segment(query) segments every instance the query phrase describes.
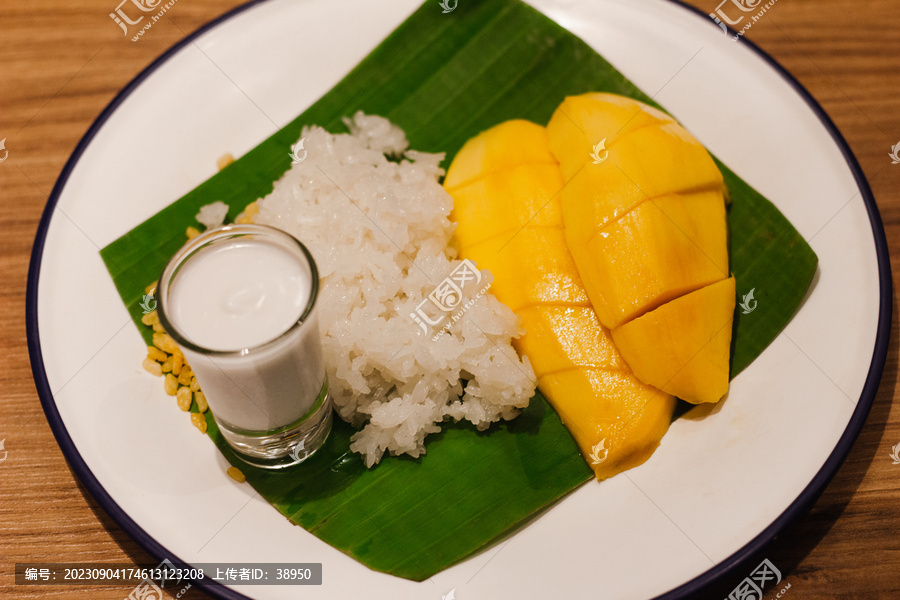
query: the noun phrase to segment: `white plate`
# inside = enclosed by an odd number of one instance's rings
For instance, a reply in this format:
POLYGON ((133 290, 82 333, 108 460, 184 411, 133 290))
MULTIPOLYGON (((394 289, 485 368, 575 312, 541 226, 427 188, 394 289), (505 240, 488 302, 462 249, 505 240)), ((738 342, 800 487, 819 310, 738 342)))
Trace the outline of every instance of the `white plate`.
MULTIPOLYGON (((761 549, 790 520, 805 512, 844 459, 868 412, 883 367, 890 321, 890 273, 880 220, 867 185, 852 154, 827 117, 796 81, 750 44, 730 42, 707 16, 667 0, 534 0, 536 7, 581 37, 683 122, 710 150, 777 205, 813 247, 821 261, 812 292, 783 333, 732 385, 729 399, 702 420, 692 413, 676 421, 649 462, 604 483, 587 483, 511 538, 419 584, 371 571, 288 521, 246 485, 238 485, 225 475, 226 462, 164 394, 158 379, 147 376, 139 366, 146 350, 121 303, 97 251, 214 174, 216 159, 227 150, 240 157, 318 99, 420 4, 418 0, 384 3, 367 0, 273 0, 245 6, 182 42, 141 74, 104 112, 75 151, 52 193, 36 240, 28 293, 28 331, 34 374, 48 419, 73 469, 111 516, 155 556, 173 556, 185 562, 323 562, 323 586, 207 588, 217 596, 238 597, 234 590, 256 598, 403 599, 439 598, 453 588, 458 599, 607 598, 690 597, 699 587, 721 577, 744 578, 732 568, 761 549)), ((741 294, 768 282, 741 282, 741 294)))

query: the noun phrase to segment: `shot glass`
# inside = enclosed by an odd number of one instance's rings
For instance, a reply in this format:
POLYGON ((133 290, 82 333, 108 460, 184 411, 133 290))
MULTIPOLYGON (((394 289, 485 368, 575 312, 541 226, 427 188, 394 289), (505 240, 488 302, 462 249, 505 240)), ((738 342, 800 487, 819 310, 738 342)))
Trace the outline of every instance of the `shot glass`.
POLYGON ((242 460, 257 467, 278 469, 301 463, 323 445, 332 427, 332 409, 322 353, 316 307, 319 277, 313 257, 300 241, 279 229, 258 225, 226 225, 206 232, 189 241, 167 264, 157 286, 158 315, 164 328, 179 346, 196 377, 224 439, 242 460))

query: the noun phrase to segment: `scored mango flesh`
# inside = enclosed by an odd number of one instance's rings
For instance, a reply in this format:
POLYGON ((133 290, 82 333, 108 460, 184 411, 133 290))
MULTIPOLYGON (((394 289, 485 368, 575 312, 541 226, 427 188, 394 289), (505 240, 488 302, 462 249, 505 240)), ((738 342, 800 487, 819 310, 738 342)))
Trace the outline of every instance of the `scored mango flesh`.
POLYGON ((729 274, 723 176, 710 155, 700 143, 670 116, 639 101, 612 94, 592 93, 565 98, 546 127, 551 150, 566 181, 559 195, 566 242, 592 305, 601 323, 609 329, 623 358, 640 380, 692 403, 716 402, 728 391, 730 350, 734 305, 734 281, 729 274))
POLYGON ((598 320, 567 247, 558 192, 564 185, 563 175, 550 150, 545 128, 527 121, 516 120, 502 123, 469 140, 450 165, 443 185, 454 198, 453 220, 457 222, 456 239, 462 255, 493 274, 492 292, 521 318, 525 333, 514 342, 517 350, 529 358, 541 389, 573 436, 598 479, 604 479, 644 462, 655 451, 671 420, 675 398, 638 380, 615 346, 609 331, 598 320))

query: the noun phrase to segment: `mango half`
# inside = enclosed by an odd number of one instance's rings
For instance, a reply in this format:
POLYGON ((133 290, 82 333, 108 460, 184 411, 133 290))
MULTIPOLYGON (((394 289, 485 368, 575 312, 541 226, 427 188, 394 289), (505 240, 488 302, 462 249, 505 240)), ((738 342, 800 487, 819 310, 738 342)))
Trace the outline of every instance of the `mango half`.
POLYGON ((470 259, 495 276, 491 291, 520 317, 526 333, 514 342, 518 351, 528 357, 538 378, 539 387, 567 427, 599 480, 643 463, 658 446, 671 420, 675 402, 672 396, 637 379, 593 309, 567 246, 558 194, 565 180, 551 151, 545 128, 524 120, 511 120, 496 126, 476 136, 461 149, 448 169, 444 185, 455 201, 451 219, 458 223, 455 234, 461 257, 470 259))
POLYGON ((723 177, 706 149, 670 116, 639 101, 612 94, 592 93, 566 98, 553 115, 547 127, 550 149, 567 181, 559 194, 565 239, 587 293, 601 323, 609 329, 626 363, 640 380, 692 403, 716 402, 727 392, 734 303, 734 281, 729 275, 723 177))

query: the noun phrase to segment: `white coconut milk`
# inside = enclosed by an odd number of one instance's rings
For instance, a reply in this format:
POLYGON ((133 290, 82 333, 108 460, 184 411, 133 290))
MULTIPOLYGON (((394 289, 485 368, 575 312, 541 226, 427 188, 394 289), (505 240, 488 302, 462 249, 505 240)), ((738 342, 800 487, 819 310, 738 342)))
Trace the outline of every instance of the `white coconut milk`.
POLYGON ((317 321, 314 310, 297 325, 309 302, 312 285, 310 265, 283 247, 262 239, 244 236, 204 247, 184 262, 169 286, 166 307, 167 316, 183 338, 206 351, 182 348, 209 402, 218 423, 228 429, 251 432, 268 431, 292 424, 309 412, 322 390, 325 378, 317 321))

